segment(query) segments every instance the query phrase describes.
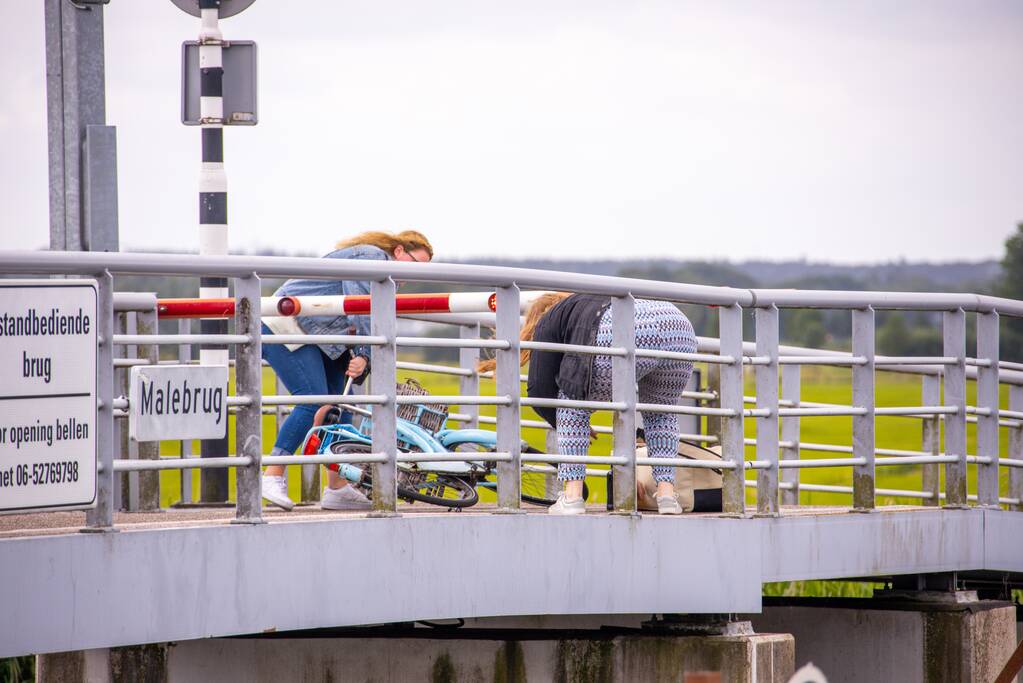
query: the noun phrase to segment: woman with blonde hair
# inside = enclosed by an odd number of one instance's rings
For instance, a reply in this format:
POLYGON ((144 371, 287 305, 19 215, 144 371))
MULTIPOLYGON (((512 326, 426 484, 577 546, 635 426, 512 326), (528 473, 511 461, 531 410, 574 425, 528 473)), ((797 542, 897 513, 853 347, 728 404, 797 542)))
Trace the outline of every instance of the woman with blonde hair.
MULTIPOLYGON (((537 299, 529 309, 520 335, 523 340, 594 346, 611 347, 612 317, 609 297, 583 294, 549 293, 537 299)), ((529 363, 527 393, 531 397, 597 401, 610 401, 612 387, 611 356, 522 350, 521 364, 529 363)), ((675 352, 692 353, 696 350, 695 332, 688 318, 672 304, 660 301, 637 299, 635 303, 636 348, 675 352)), ((636 358, 636 373, 639 403, 677 405, 691 374, 691 361, 660 358, 636 358)), ((556 429, 559 454, 587 456, 591 435, 589 410, 561 407, 556 409, 537 407, 535 411, 556 429)), ((679 430, 676 415, 668 413, 642 411, 648 451, 651 457, 676 457, 679 430)), ((559 464, 557 477, 565 483, 565 489, 547 512, 551 514, 573 515, 585 513, 585 502, 582 497, 585 468, 584 464, 559 464)), ((661 466, 652 468, 657 487, 655 498, 659 514, 680 514, 682 510, 674 494, 674 467, 661 466)))
MULTIPOLYGON (((371 354, 369 346, 332 344, 263 344, 261 353, 292 395, 340 395, 344 390, 346 376, 360 385, 368 372, 371 354)), ((396 233, 365 232, 340 242, 323 258, 429 262, 433 256, 433 248, 425 236, 410 230, 396 233)), ((278 334, 369 335, 370 315, 342 315, 335 317, 268 317, 263 319, 263 335, 278 334)), ((360 280, 293 279, 286 281, 273 296, 312 296, 369 294, 371 282, 360 280)), ((271 454, 293 454, 311 427, 318 405, 297 405, 281 426, 271 454)), ((368 499, 332 470, 328 470, 328 484, 321 497, 321 508, 337 510, 369 509, 371 505, 368 499)), ((262 494, 269 502, 290 511, 295 505, 288 495, 284 466, 267 466, 262 478, 262 494)), ((342 413, 342 419, 350 419, 349 413, 342 413)))

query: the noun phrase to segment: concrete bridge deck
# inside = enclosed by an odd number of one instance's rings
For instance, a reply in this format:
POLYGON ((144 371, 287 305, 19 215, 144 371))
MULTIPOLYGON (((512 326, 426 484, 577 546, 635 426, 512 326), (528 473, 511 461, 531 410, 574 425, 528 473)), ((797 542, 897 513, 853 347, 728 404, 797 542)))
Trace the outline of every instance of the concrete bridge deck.
POLYGON ((535 507, 524 514, 497 514, 485 505, 455 514, 416 504, 401 507, 402 517, 380 519, 308 508, 286 513, 267 510, 265 525, 232 525, 233 510, 211 509, 119 514, 117 533, 79 533, 83 512, 0 517, 0 603, 6 616, 0 628, 0 657, 215 636, 464 617, 548 615, 759 612, 763 582, 961 571, 1023 572, 1023 514, 1001 510, 894 507, 863 515, 844 508, 786 508, 780 517, 736 519, 713 513, 675 517, 608 515, 600 505, 583 517, 551 517, 535 507))

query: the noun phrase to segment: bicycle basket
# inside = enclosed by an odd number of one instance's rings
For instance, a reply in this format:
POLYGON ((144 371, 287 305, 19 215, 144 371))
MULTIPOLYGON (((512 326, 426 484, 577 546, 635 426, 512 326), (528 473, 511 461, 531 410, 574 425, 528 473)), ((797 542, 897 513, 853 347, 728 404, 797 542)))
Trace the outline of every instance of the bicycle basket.
MULTIPOLYGON (((405 404, 397 406, 397 417, 417 424, 430 432, 436 432, 442 428, 447 419, 448 407, 443 405, 405 404)), ((428 396, 429 392, 423 388, 417 380, 410 378, 404 382, 397 385, 397 395, 428 396)))

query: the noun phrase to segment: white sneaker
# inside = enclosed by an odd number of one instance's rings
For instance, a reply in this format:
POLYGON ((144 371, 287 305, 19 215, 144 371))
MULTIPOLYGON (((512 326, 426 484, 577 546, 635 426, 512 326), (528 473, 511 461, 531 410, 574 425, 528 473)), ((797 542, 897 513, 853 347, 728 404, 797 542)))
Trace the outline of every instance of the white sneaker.
POLYGON ((584 498, 568 499, 565 492, 561 492, 558 496, 557 501, 547 509, 548 514, 557 515, 578 515, 585 514, 586 511, 584 498))
POLYGON ((263 474, 261 480, 262 497, 270 502, 286 511, 290 511, 294 508, 295 504, 288 496, 287 491, 287 479, 283 476, 276 476, 263 474))
POLYGON ((325 487, 322 492, 320 505, 323 510, 368 510, 372 508, 372 503, 363 493, 350 484, 337 489, 325 487))
POLYGON ((664 515, 678 515, 682 514, 683 510, 676 497, 672 495, 670 496, 655 496, 659 514, 664 515))

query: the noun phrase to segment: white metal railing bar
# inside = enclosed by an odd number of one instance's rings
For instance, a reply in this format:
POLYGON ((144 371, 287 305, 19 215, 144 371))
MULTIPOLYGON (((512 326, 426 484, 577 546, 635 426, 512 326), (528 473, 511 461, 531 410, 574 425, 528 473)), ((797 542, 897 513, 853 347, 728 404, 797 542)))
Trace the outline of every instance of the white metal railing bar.
POLYGON ((607 401, 593 401, 562 399, 554 399, 527 397, 521 398, 521 405, 532 407, 551 407, 555 408, 559 407, 574 408, 586 410, 599 410, 622 411, 626 409, 626 405, 623 403, 607 401))
POLYGON ((164 461, 165 460, 121 459, 113 460, 113 472, 119 472, 188 469, 212 469, 236 467, 245 467, 252 464, 252 458, 247 456, 228 456, 223 457, 188 458, 164 461))
POLYGON ((187 335, 155 334, 149 335, 137 334, 133 335, 121 334, 112 335, 114 345, 142 345, 153 344, 158 345, 203 344, 217 345, 224 344, 249 344, 253 339, 248 335, 224 334, 193 334, 187 335))
POLYGON ((520 341, 520 348, 530 350, 548 351, 566 353, 576 353, 590 355, 604 355, 614 357, 624 357, 627 352, 625 348, 619 347, 607 347, 580 345, 561 343, 529 341, 520 341))
POLYGON ((861 356, 780 356, 777 361, 781 365, 834 365, 838 366, 853 365, 866 365, 867 359, 861 356))
POLYGON ((455 396, 433 395, 418 396, 414 395, 400 395, 395 397, 395 402, 399 405, 412 405, 416 404, 433 405, 448 405, 452 404, 469 405, 487 405, 506 406, 511 404, 511 397, 505 396, 455 396))
POLYGON ((261 397, 263 405, 319 405, 330 404, 355 406, 364 404, 373 405, 382 405, 386 403, 388 396, 380 394, 362 394, 360 395, 269 395, 261 397))
POLYGON ((667 359, 730 365, 735 363, 735 358, 731 356, 724 356, 716 354, 676 352, 648 349, 638 349, 634 352, 637 358, 648 358, 667 359))
POLYGON ((789 468, 813 468, 844 467, 864 465, 867 462, 865 458, 837 458, 833 459, 813 459, 787 460, 779 462, 779 467, 784 469, 789 468))
POLYGON ((375 463, 381 463, 386 462, 386 454, 377 453, 342 454, 326 453, 311 455, 264 455, 261 459, 262 463, 268 465, 300 465, 321 464, 326 465, 330 464, 375 463))
POLYGON ((270 335, 261 335, 262 344, 330 344, 380 346, 387 342, 383 337, 371 335, 360 336, 356 335, 321 335, 299 334, 274 334, 270 335))
POLYGON ((405 346, 431 348, 461 348, 507 350, 510 346, 508 341, 496 339, 462 339, 438 337, 395 337, 396 345, 400 347, 405 346))

